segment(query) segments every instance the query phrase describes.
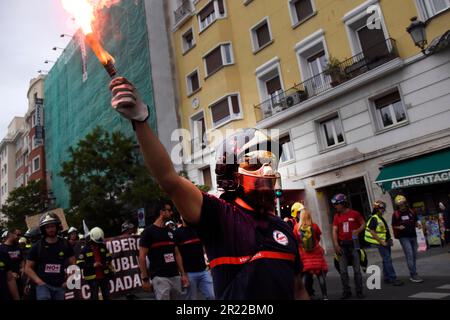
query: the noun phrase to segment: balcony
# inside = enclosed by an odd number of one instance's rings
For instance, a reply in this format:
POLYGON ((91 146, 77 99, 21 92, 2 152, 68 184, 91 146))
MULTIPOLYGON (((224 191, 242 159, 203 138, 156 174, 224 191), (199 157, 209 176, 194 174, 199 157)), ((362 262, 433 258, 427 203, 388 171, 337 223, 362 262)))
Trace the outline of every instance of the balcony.
POLYGON ((317 75, 283 92, 277 94, 255 106, 255 111, 257 122, 264 120, 278 113, 302 103, 331 89, 372 70, 398 57, 395 40, 389 38, 382 42, 378 43, 362 52, 350 58, 343 61, 324 72, 317 75))
POLYGON ((193 11, 191 0, 186 0, 182 2, 181 6, 177 8, 174 12, 175 24, 176 25, 186 17, 192 13, 193 11))

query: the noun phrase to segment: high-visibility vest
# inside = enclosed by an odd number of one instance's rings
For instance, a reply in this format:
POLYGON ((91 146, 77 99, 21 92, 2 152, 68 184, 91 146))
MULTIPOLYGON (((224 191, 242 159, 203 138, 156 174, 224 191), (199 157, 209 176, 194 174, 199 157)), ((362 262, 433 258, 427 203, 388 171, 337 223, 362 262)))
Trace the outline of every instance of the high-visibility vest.
POLYGON ((376 214, 374 214, 368 221, 366 225, 365 234, 365 241, 371 244, 375 244, 378 245, 380 244, 372 235, 370 231, 373 231, 369 228, 370 222, 371 224, 372 219, 376 219, 378 223, 375 231, 377 235, 381 240, 386 241, 387 237, 387 230, 385 224, 381 218, 376 214))

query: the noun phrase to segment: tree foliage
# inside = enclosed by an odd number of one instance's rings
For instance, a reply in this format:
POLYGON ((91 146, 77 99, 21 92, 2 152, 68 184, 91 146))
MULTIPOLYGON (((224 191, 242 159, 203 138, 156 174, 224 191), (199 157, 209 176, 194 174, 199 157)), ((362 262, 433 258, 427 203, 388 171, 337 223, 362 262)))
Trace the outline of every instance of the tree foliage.
POLYGON ((27 230, 25 219, 26 215, 34 215, 42 212, 46 209, 47 203, 47 194, 46 183, 42 180, 37 181, 30 181, 27 186, 24 186, 17 188, 10 193, 5 203, 2 207, 2 213, 6 216, 8 220, 6 224, 9 229, 14 228, 18 228, 22 230, 27 230))
POLYGON ((157 200, 166 199, 165 195, 149 174, 145 167, 139 161, 134 141, 119 132, 109 133, 97 127, 93 132, 80 141, 75 148, 69 148, 70 160, 62 164, 62 170, 60 174, 68 185, 70 192, 70 201, 71 209, 67 210, 69 223, 80 227, 83 219, 87 224, 90 228, 96 226, 102 227, 108 235, 118 235, 121 223, 126 220, 132 220, 138 208, 147 207, 157 200))

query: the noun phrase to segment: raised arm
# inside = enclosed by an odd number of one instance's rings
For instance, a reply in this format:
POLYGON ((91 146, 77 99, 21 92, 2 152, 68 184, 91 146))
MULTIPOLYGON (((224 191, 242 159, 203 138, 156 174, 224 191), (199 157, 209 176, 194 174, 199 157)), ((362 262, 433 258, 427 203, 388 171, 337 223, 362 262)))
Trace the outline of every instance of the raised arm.
POLYGON ((146 122, 149 114, 148 107, 140 100, 139 96, 134 87, 129 81, 124 78, 117 78, 111 81, 110 87, 112 94, 112 104, 113 108, 126 118, 134 122, 136 133, 146 165, 152 175, 170 197, 180 213, 187 222, 194 224, 199 223, 203 197, 199 189, 189 181, 179 176, 175 170, 168 153, 146 122))

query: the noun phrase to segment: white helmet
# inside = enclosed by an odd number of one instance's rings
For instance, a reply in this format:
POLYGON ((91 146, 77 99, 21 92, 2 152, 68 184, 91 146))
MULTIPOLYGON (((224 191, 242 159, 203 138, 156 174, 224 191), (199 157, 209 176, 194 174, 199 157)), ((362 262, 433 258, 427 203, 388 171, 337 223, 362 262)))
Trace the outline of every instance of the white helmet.
POLYGON ((70 227, 68 231, 68 234, 70 234, 74 232, 78 233, 78 230, 74 227, 70 227))
POLYGON ((89 233, 90 239, 95 242, 98 243, 103 243, 104 239, 104 234, 103 230, 98 227, 94 227, 89 233))

